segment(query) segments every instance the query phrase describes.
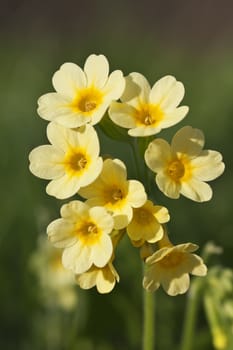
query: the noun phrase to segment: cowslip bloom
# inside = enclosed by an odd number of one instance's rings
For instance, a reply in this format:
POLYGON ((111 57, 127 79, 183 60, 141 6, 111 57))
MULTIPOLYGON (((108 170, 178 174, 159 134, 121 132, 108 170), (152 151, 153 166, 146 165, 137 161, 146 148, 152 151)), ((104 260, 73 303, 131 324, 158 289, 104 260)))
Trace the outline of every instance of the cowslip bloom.
POLYGON ((147 198, 143 185, 138 180, 127 180, 127 171, 123 162, 117 159, 112 160, 110 159, 106 159, 103 164, 103 168, 98 178, 90 185, 79 190, 78 194, 87 199, 87 203, 91 206, 103 206, 111 213, 114 219, 114 229, 121 229, 127 226, 131 220, 133 215, 133 209, 142 206, 145 202, 147 198))
POLYGON ((181 194, 194 201, 201 202, 210 200, 212 196, 212 188, 204 181, 210 181, 215 179, 223 173, 224 169, 224 164, 222 161, 222 156, 219 152, 211 150, 203 150, 204 142, 204 136, 201 130, 187 126, 180 129, 174 136, 170 146, 164 139, 156 139, 150 143, 145 153, 145 160, 147 165, 156 175, 155 180, 160 190, 167 196, 171 198, 179 198, 181 194))
POLYGON ((159 243, 160 250, 158 250, 149 257, 146 260, 147 267, 143 281, 144 288, 149 291, 154 291, 158 289, 161 284, 168 295, 174 296, 178 294, 183 294, 188 290, 190 283, 190 279, 189 274, 200 276, 205 276, 207 272, 206 266, 198 255, 192 253, 198 249, 197 245, 190 243, 181 244, 173 246, 165 237, 165 245, 162 239, 159 243))
POLYGON ((99 155, 99 142, 97 134, 93 127, 89 125, 75 130, 68 129, 52 121, 47 128, 47 136, 52 145, 42 145, 32 150, 29 156, 30 164, 30 169, 33 174, 44 179, 53 180, 47 185, 46 190, 48 194, 60 199, 64 199, 72 196, 82 187, 87 185, 94 181, 101 171, 103 163, 102 159, 99 155))
POLYGON ((126 79, 126 86, 123 94, 121 98, 122 103, 118 102, 112 102, 109 111, 109 116, 114 123, 122 127, 129 129, 128 134, 132 136, 147 136, 156 134, 163 129, 174 125, 184 118, 188 111, 188 107, 186 106, 177 107, 180 103, 184 96, 184 87, 182 83, 178 81, 172 76, 166 76, 157 81, 151 88, 146 78, 142 74, 134 72, 130 74, 126 79))
POLYGON ((129 236, 132 241, 139 241, 140 245, 146 241, 150 243, 154 243, 158 241, 162 238, 164 233, 163 228, 161 224, 168 222, 170 218, 168 211, 165 207, 161 206, 155 205, 148 199, 145 204, 141 207, 133 209, 133 217, 126 229, 129 236))
POLYGON ((102 207, 94 207, 90 208, 87 204, 80 201, 73 201, 62 206, 61 211, 61 218, 57 219, 50 223, 47 229, 47 233, 50 241, 55 247, 64 249, 62 256, 62 262, 65 268, 72 270, 76 274, 80 274, 87 271, 93 264, 98 267, 102 268, 108 263, 112 255, 113 247, 110 235, 113 228, 113 220, 110 214, 102 207))
POLYGON ((107 265, 102 268, 99 268, 95 266, 92 266, 88 271, 76 276, 76 281, 79 286, 83 289, 88 289, 92 288, 96 286, 98 292, 102 294, 108 293, 112 291, 115 285, 116 281, 119 282, 119 276, 112 263, 113 262, 109 262, 107 265))
POLYGON ((112 100, 117 100, 121 95, 125 86, 125 80, 121 71, 117 70, 113 72, 109 75, 109 65, 108 61, 104 55, 96 55, 92 54, 86 60, 83 71, 78 65, 71 63, 64 63, 57 72, 53 75, 52 82, 56 92, 47 93, 39 98, 38 103, 38 114, 44 119, 51 121, 55 120, 60 124, 69 128, 76 128, 88 123, 94 125, 100 121, 112 100))

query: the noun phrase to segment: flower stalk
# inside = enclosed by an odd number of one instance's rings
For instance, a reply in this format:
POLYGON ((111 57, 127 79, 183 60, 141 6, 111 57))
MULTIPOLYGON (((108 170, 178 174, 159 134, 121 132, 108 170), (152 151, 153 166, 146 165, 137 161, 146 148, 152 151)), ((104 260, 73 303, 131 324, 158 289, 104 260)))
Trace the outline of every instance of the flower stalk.
POLYGON ((143 289, 143 298, 144 314, 143 335, 143 350, 155 350, 155 293, 149 292, 147 290, 143 289))

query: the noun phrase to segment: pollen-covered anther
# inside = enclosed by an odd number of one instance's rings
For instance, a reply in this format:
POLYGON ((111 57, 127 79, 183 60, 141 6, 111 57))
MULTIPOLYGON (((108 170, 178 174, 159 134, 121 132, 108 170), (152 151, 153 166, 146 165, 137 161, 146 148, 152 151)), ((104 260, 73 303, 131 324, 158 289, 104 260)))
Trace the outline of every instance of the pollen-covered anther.
POLYGON ((87 164, 87 160, 85 156, 83 154, 79 153, 75 154, 73 154, 70 158, 70 159, 69 163, 71 168, 74 170, 81 170, 85 168, 87 164))
POLYGON ((85 98, 83 98, 79 103, 79 109, 83 112, 88 112, 93 110, 97 107, 97 103, 93 101, 89 100, 85 98))
POLYGON ((151 125, 155 122, 153 118, 150 114, 147 114, 144 119, 144 124, 147 125, 151 125))
POLYGON ((119 189, 117 189, 112 192, 112 196, 111 196, 114 201, 118 201, 123 199, 123 194, 121 190, 119 189))
POLYGON ((98 232, 98 230, 96 226, 97 225, 91 224, 87 227, 87 233, 90 234, 97 234, 98 232))
POLYGON ((172 161, 168 167, 168 173, 171 178, 176 181, 177 181, 184 176, 185 172, 185 168, 181 161, 177 160, 173 161, 172 161))

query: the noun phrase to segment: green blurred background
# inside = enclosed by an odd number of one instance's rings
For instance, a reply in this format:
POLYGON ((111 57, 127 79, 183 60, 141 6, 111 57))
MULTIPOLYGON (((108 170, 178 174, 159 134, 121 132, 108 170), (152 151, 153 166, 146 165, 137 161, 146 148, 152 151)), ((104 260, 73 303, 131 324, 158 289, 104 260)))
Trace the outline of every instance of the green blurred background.
MULTIPOLYGON (((174 243, 191 241, 203 247, 209 239, 224 248, 224 253, 214 261, 232 269, 233 227, 232 217, 233 175, 232 148, 233 122, 233 23, 232 19, 233 5, 231 1, 205 0, 151 1, 81 1, 77 0, 57 1, 2 0, 0 4, 0 72, 0 126, 1 198, 0 261, 0 349, 8 350, 46 349, 114 350, 113 349, 137 350, 141 349, 142 323, 141 280, 141 265, 138 253, 126 240, 122 242, 117 255, 116 264, 121 280, 112 293, 106 296, 98 295, 96 290, 82 291, 77 287, 78 305, 73 312, 50 309, 42 305, 38 280, 29 267, 30 256, 36 248, 38 236, 45 234, 48 223, 59 216, 60 202, 45 194, 45 182, 31 175, 28 170, 28 155, 31 149, 47 142, 45 133, 47 123, 37 116, 37 97, 52 90, 51 77, 61 64, 68 61, 83 65, 87 56, 92 53, 102 53, 109 59, 111 70, 121 69, 125 75, 135 70, 145 75, 152 84, 165 74, 171 74, 184 83, 186 90, 184 101, 191 108, 188 116, 180 123, 159 135, 168 139, 182 126, 189 125, 202 129, 206 136, 206 148, 219 150, 223 155, 226 166, 225 174, 211 183, 214 191, 214 199, 204 204, 195 203, 183 198, 175 202, 158 193, 158 201, 169 208, 171 216, 169 227, 174 243), (47 340, 47 334, 55 327, 61 334, 59 345, 52 345, 47 340)), ((157 323, 159 331, 156 341, 159 350, 176 349, 179 343, 186 296, 169 297, 162 291, 158 291, 157 323)), ((200 310, 199 335, 195 340, 194 349, 213 350, 204 311, 200 310)), ((125 144, 119 149, 117 144, 105 139, 101 148, 110 147, 114 155, 125 159, 125 144)))

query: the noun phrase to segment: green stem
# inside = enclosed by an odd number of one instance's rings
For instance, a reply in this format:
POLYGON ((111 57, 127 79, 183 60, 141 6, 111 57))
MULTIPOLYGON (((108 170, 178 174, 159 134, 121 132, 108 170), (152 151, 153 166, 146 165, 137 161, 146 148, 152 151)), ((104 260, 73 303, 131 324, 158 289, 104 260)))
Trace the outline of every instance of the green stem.
POLYGON ((201 291, 203 283, 202 279, 196 278, 192 283, 188 297, 185 316, 181 343, 181 350, 192 350, 194 341, 194 336, 197 317, 198 311, 200 305, 201 297, 201 291))
POLYGON ((155 350, 154 344, 155 340, 155 293, 149 292, 145 290, 143 290, 143 298, 144 310, 144 314, 143 343, 143 350, 155 350))

